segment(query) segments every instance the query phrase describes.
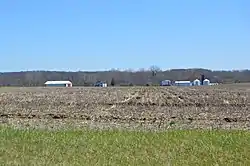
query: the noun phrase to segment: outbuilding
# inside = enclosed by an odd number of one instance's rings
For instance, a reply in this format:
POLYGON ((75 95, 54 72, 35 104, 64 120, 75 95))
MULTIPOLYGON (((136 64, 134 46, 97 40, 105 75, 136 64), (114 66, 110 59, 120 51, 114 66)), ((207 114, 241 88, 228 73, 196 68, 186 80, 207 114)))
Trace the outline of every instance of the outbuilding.
POLYGON ((72 87, 72 82, 68 81, 47 81, 46 83, 45 81, 45 85, 49 87, 72 87))
POLYGON ((191 86, 192 85, 191 81, 175 81, 175 86, 191 86))
POLYGON ((97 87, 107 87, 107 83, 102 81, 97 81, 99 82, 96 82, 94 86, 97 87))
POLYGON ((205 80, 204 78, 203 85, 210 85, 210 80, 206 79, 205 80))
POLYGON ((162 82, 161 80, 160 86, 171 86, 171 81, 169 80, 163 80, 162 82))
POLYGON ((201 81, 199 79, 195 79, 193 82, 193 85, 196 86, 200 86, 201 85, 201 81))

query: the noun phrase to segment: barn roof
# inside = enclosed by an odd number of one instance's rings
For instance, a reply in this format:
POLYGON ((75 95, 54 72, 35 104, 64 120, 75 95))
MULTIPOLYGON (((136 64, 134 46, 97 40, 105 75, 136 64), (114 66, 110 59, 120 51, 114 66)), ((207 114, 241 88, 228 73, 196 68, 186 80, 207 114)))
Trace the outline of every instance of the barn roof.
POLYGON ((191 81, 175 81, 175 83, 191 83, 191 81))
POLYGON ((69 81, 48 81, 46 82, 44 83, 46 84, 73 84, 69 81))

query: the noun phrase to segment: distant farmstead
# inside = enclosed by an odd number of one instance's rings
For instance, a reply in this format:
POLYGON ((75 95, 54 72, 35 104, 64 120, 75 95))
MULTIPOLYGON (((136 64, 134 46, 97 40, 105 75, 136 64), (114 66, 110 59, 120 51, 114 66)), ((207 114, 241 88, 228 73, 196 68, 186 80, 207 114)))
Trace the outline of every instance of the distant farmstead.
POLYGON ((196 79, 193 81, 192 82, 188 80, 184 81, 174 81, 174 83, 170 83, 172 82, 169 80, 165 80, 161 81, 160 86, 173 86, 171 85, 176 86, 203 86, 203 85, 207 86, 214 85, 218 85, 218 83, 211 83, 209 79, 205 79, 205 75, 203 74, 202 73, 200 80, 198 79, 196 79))
POLYGON ((46 83, 45 81, 45 85, 49 87, 72 87, 72 83, 69 81, 47 81, 46 83))

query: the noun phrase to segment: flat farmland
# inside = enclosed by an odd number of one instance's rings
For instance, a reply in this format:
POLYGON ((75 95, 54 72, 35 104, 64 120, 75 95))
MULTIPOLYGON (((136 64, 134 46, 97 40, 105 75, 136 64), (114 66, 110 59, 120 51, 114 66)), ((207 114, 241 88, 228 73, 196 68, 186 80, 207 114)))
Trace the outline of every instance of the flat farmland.
POLYGON ((119 87, 95 88, 83 87, 61 88, 49 88, 45 87, 27 88, 0 88, 0 124, 3 126, 12 126, 24 128, 44 128, 48 129, 81 128, 85 127, 96 128, 113 128, 157 130, 178 129, 235 129, 250 130, 250 84, 235 84, 233 85, 223 85, 204 87, 119 87))

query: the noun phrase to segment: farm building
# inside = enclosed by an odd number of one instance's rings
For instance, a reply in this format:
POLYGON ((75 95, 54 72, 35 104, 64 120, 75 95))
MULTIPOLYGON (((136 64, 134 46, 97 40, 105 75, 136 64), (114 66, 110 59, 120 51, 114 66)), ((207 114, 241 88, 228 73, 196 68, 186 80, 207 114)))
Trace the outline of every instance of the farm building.
POLYGON ((195 79, 193 82, 193 85, 196 86, 200 86, 201 85, 201 81, 199 79, 195 79))
POLYGON ((191 86, 192 85, 191 81, 175 81, 174 85, 175 83, 175 86, 191 86))
POLYGON ((72 87, 72 83, 69 81, 47 81, 46 83, 45 81, 45 85, 49 87, 72 87))
POLYGON ((206 79, 205 80, 204 78, 203 85, 210 85, 210 80, 206 79))
POLYGON ((99 81, 97 82, 96 82, 94 86, 97 87, 107 87, 107 83, 105 82, 99 81))
POLYGON ((161 80, 160 86, 171 86, 171 81, 169 80, 163 80, 162 82, 161 80))

